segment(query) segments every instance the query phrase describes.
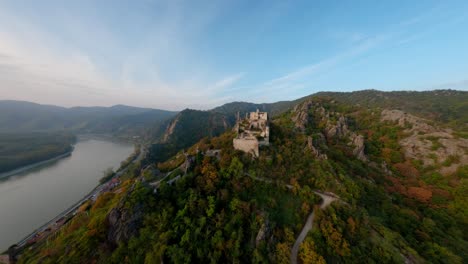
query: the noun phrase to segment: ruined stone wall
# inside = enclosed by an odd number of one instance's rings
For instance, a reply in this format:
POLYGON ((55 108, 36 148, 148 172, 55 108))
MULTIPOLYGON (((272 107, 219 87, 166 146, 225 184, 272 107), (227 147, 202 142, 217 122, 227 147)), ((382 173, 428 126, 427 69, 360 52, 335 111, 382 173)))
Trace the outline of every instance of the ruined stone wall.
POLYGON ((252 120, 267 120, 268 118, 268 113, 266 112, 262 112, 256 111, 258 112, 250 112, 250 114, 249 119, 252 120))
POLYGON ((259 144, 257 139, 254 139, 236 138, 234 139, 233 140, 233 144, 234 148, 248 153, 253 153, 257 158, 259 155, 259 144))

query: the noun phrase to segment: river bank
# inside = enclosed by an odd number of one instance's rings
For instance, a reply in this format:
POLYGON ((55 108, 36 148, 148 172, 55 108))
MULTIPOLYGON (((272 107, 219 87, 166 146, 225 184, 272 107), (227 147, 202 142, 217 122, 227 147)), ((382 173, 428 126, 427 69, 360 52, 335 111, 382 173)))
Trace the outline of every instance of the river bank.
POLYGON ((0 251, 5 250, 11 245, 17 243, 32 232, 62 213, 68 211, 70 207, 94 190, 102 177, 105 170, 109 168, 118 169, 122 160, 126 159, 133 152, 134 148, 133 144, 94 139, 88 140, 78 140, 71 156, 19 173, 12 177, 3 178, 0 182, 0 214, 3 218, 0 222, 0 251))
POLYGON ((70 156, 74 150, 74 147, 78 141, 94 140, 102 140, 117 143, 121 143, 138 144, 138 138, 134 138, 116 137, 112 135, 108 134, 85 133, 87 134, 76 134, 76 142, 71 145, 72 149, 69 151, 51 158, 20 167, 12 170, 0 173, 0 179, 7 178, 13 176, 17 174, 23 173, 36 168, 70 156))
POLYGON ((74 149, 74 146, 72 146, 72 150, 69 151, 52 158, 42 161, 38 162, 28 165, 9 171, 1 173, 0 174, 0 179, 10 177, 20 173, 22 173, 32 169, 34 169, 40 166, 53 162, 66 157, 71 156, 72 153, 74 149))

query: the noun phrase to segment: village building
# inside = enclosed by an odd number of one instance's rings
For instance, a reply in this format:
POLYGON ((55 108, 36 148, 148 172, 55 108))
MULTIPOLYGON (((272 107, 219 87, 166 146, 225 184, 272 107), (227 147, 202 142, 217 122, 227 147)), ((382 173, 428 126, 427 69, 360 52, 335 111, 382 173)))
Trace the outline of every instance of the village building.
POLYGON ((268 112, 260 112, 257 108, 257 112, 252 112, 244 119, 240 119, 238 112, 237 117, 237 121, 236 126, 237 136, 233 140, 233 144, 234 148, 245 152, 250 153, 255 157, 259 157, 259 146, 269 146, 269 138, 270 132, 269 127, 268 112))

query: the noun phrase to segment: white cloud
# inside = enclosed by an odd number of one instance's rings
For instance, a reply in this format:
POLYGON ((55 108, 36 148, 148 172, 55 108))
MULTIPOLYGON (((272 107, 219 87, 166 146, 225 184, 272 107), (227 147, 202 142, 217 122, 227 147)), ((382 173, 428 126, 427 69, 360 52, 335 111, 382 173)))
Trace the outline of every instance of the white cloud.
POLYGON ((239 73, 229 76, 226 77, 220 80, 215 83, 214 87, 221 88, 223 88, 228 87, 232 85, 242 78, 245 74, 246 73, 239 73))
POLYGON ((61 14, 65 18, 63 28, 72 31, 67 33, 87 45, 92 45, 95 50, 109 50, 125 52, 120 54, 113 54, 111 65, 106 65, 105 60, 85 48, 77 47, 76 43, 65 40, 41 25, 36 24, 6 8, 0 8, 0 99, 13 99, 68 106, 79 105, 102 105, 125 104, 168 109, 181 109, 185 107, 194 107, 209 108, 227 99, 219 93, 241 78, 244 74, 240 73, 223 76, 210 72, 202 62, 193 59, 194 54, 186 40, 202 29, 214 14, 201 13, 196 17, 191 18, 190 32, 185 31, 184 11, 180 4, 169 2, 165 15, 146 29, 146 34, 138 35, 137 44, 131 47, 120 47, 121 43, 113 43, 116 39, 101 21, 88 21, 83 17, 76 18, 69 14, 61 14), (176 68, 178 65, 188 67, 192 72, 172 80, 166 77, 168 67, 176 68), (186 64, 191 58, 196 64, 186 64))

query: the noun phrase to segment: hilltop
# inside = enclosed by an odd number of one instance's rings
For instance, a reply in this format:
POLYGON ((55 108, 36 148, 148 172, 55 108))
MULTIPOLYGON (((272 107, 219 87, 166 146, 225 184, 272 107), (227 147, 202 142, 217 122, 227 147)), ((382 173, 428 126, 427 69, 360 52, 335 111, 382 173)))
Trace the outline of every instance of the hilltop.
MULTIPOLYGON (((468 93, 455 91, 392 93, 366 91, 351 93, 322 93, 299 99, 275 114, 270 123, 270 147, 261 148, 258 159, 234 149, 231 142, 235 135, 227 116, 243 109, 243 104, 233 104, 221 111, 182 111, 164 126, 159 142, 179 148, 174 155, 163 160, 150 156, 133 166, 121 177, 122 183, 93 201, 86 202, 61 230, 50 236, 46 243, 40 241, 19 252, 19 263, 73 263, 77 262, 126 263, 247 262, 289 263, 294 244, 309 216, 315 212, 312 228, 299 245, 298 259, 302 263, 359 263, 363 261, 389 263, 464 263, 468 261, 466 230, 468 226, 468 201, 466 195, 468 168, 468 141, 464 121, 467 115, 468 93), (332 194, 341 201, 319 208, 322 197, 317 194, 332 194), (451 105, 451 111, 441 114, 437 107, 451 105)), ((250 111, 253 105, 245 104, 245 111, 250 111)))

